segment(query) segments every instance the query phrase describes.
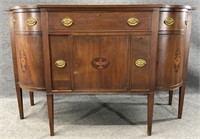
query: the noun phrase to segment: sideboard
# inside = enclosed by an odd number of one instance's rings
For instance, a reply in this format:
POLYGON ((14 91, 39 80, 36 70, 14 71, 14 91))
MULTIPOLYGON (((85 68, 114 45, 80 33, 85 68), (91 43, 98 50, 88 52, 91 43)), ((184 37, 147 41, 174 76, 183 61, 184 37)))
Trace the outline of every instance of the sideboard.
POLYGON ((183 104, 186 85, 186 81, 189 47, 189 40, 191 32, 191 24, 192 12, 194 8, 190 6, 178 5, 145 4, 143 5, 41 5, 17 6, 10 8, 10 31, 16 90, 20 117, 22 119, 24 118, 23 107, 22 90, 29 90, 31 105, 34 105, 34 91, 45 91, 47 96, 47 101, 50 131, 50 135, 54 136, 54 119, 53 96, 60 94, 142 94, 146 94, 148 102, 147 105, 147 134, 151 136, 152 130, 154 95, 159 90, 169 91, 169 104, 172 103, 173 90, 179 89, 178 119, 182 117, 183 104))

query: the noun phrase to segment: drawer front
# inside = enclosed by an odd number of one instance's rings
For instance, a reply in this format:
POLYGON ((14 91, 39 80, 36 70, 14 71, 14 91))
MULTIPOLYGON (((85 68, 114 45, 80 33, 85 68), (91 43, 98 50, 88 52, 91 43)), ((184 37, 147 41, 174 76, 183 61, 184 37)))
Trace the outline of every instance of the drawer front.
POLYGON ((184 30, 186 27, 187 17, 187 13, 185 12, 160 12, 160 24, 159 29, 162 30, 184 30))
POLYGON ((103 31, 104 30, 128 30, 126 31, 135 30, 151 30, 151 23, 152 13, 150 12, 50 12, 49 15, 49 29, 52 30, 60 30, 65 31, 78 30, 76 31, 83 30, 89 30, 87 31, 99 30, 103 31), (68 22, 69 20, 67 19, 68 25, 66 26, 63 25, 62 22, 65 18, 70 18, 70 23, 68 22), (129 18, 129 24, 128 24, 128 20, 129 18), (132 25, 128 25, 131 24, 133 25, 131 26, 132 25))
POLYGON ((35 12, 31 13, 15 13, 14 15, 14 19, 15 25, 14 23, 15 29, 15 31, 41 31, 41 24, 40 13, 38 12, 35 12))

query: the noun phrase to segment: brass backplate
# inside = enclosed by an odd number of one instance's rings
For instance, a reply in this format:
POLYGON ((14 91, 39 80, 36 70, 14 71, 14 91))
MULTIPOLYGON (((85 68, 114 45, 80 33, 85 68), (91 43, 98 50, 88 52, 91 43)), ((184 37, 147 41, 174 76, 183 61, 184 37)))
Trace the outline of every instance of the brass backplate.
POLYGON ((135 65, 138 67, 143 67, 148 63, 143 59, 138 59, 135 61, 135 65))
POLYGON ((173 18, 169 17, 165 19, 164 22, 166 25, 170 26, 174 24, 175 22, 175 20, 173 18))
POLYGON ((132 26, 136 26, 139 22, 139 20, 137 18, 133 17, 129 18, 127 21, 128 25, 132 26))
POLYGON ((63 18, 65 19, 62 19, 61 23, 66 27, 68 27, 72 25, 73 24, 73 20, 71 18, 67 17, 63 18))
POLYGON ((59 59, 58 61, 57 59, 55 63, 56 67, 60 68, 64 68, 66 64, 67 63, 63 60, 59 59))
POLYGON ((33 26, 37 24, 37 20, 33 18, 28 18, 26 22, 28 26, 33 26))

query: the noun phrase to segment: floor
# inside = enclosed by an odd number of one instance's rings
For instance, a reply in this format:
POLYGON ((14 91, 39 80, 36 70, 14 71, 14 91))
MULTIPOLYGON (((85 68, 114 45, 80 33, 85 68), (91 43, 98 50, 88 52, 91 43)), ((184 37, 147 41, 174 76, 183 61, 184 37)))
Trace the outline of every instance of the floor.
POLYGON ((56 95, 54 99, 55 123, 55 137, 49 137, 49 131, 47 109, 46 98, 45 94, 35 94, 35 105, 30 107, 29 97, 25 94, 24 103, 24 107, 25 119, 21 120, 19 118, 17 102, 15 97, 7 98, 1 98, 0 101, 0 137, 3 139, 12 138, 21 139, 40 138, 44 139, 49 138, 60 139, 64 138, 71 139, 146 139, 200 139, 200 93, 195 93, 191 92, 186 94, 183 115, 183 119, 177 119, 178 95, 176 91, 173 97, 173 104, 168 106, 168 94, 163 92, 161 93, 157 93, 155 97, 154 114, 153 129, 152 136, 147 136, 146 115, 147 108, 146 103, 147 103, 146 96, 142 95, 67 95, 56 95))

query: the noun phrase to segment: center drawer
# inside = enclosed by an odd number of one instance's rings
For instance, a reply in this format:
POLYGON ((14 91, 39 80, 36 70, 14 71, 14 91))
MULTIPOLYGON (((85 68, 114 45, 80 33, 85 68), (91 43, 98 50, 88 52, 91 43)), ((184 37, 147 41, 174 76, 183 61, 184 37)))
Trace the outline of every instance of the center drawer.
POLYGON ((126 30, 124 31, 137 30, 142 31, 151 30, 152 14, 152 12, 49 12, 48 21, 49 19, 49 30, 52 31, 56 30, 69 31, 73 30, 74 31, 81 31, 79 30, 86 31, 86 30, 90 31, 97 30, 95 31, 102 30, 126 30))

